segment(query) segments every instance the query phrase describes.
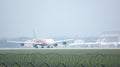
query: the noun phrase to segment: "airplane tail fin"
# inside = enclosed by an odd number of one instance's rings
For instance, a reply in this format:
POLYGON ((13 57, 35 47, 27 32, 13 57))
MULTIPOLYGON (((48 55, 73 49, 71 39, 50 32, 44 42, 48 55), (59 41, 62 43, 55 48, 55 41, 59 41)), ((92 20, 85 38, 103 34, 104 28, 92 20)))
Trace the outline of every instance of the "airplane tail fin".
POLYGON ((33 31, 33 39, 36 39, 36 33, 34 28, 33 31))

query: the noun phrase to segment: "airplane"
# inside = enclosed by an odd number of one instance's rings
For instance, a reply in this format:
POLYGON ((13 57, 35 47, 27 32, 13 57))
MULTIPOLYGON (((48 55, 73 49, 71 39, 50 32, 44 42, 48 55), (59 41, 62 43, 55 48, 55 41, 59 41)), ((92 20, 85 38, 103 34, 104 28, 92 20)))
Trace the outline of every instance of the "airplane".
POLYGON ((53 39, 31 39, 33 40, 28 40, 23 42, 19 41, 9 41, 7 42, 14 43, 18 43, 22 45, 20 46, 25 46, 26 45, 31 46, 35 48, 40 48, 38 47, 44 48, 44 46, 48 46, 46 47, 49 48, 57 47, 59 43, 60 44, 66 45, 68 41, 69 42, 73 40, 74 39, 69 39, 56 41, 53 39))
POLYGON ((42 39, 36 38, 36 33, 34 28, 33 30, 33 39, 32 40, 22 41, 23 42, 19 41, 8 41, 6 42, 13 43, 18 43, 22 45, 20 46, 27 46, 25 45, 30 46, 36 48, 40 48, 38 47, 44 48, 44 46, 48 46, 46 47, 49 48, 57 47, 59 43, 60 44, 66 45, 68 42, 73 41, 73 39, 69 39, 56 41, 53 39, 48 39, 40 38, 42 39))

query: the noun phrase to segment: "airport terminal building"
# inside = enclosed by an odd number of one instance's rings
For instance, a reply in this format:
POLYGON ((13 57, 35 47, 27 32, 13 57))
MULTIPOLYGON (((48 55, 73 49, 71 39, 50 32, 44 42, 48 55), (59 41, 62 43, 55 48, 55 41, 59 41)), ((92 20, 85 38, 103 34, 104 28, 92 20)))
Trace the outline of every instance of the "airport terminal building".
POLYGON ((81 48, 120 48, 120 32, 116 31, 115 32, 113 31, 109 31, 105 32, 101 33, 103 34, 99 34, 101 35, 96 38, 92 37, 94 38, 90 37, 92 38, 80 39, 75 40, 73 44, 72 43, 73 47, 78 48, 78 47, 81 48))

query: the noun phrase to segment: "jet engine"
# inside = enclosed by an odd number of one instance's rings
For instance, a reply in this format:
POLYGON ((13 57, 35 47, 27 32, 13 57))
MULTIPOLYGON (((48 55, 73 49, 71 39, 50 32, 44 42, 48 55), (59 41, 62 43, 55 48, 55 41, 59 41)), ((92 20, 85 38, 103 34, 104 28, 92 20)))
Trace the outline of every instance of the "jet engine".
POLYGON ((57 42, 55 45, 54 43, 54 47, 57 47, 58 46, 57 42))
POLYGON ((24 46, 24 43, 21 43, 21 46, 24 46))
POLYGON ((39 44, 35 44, 36 45, 32 45, 34 46, 32 47, 39 48, 38 45, 39 44))
POLYGON ((64 45, 65 45, 68 43, 66 42, 61 43, 64 45))

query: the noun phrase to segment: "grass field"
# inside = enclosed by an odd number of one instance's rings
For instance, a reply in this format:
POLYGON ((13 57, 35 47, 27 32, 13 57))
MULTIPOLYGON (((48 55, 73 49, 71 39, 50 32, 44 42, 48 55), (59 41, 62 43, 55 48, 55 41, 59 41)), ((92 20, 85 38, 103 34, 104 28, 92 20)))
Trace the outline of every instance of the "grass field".
MULTIPOLYGON (((0 50, 0 60, 1 64, 3 61, 8 67, 12 65, 12 67, 18 67, 17 64, 14 64, 12 63, 16 62, 22 67, 34 67, 30 64, 38 65, 37 67, 41 65, 41 67, 47 67, 47 65, 48 63, 50 67, 64 67, 63 65, 65 65, 67 67, 74 67, 72 66, 78 67, 82 66, 81 64, 85 65, 87 67, 91 67, 95 65, 97 66, 95 67, 102 67, 102 64, 106 66, 107 67, 114 67, 120 64, 120 49, 12 49, 14 50, 10 49, 11 50, 7 49, 9 50, 0 50), (32 63, 27 63, 30 62, 32 63), (57 65, 58 63, 58 66, 57 65)), ((4 66, 2 63, 0 67, 4 67, 4 66)), ((118 67, 120 67, 119 65, 118 67)))

